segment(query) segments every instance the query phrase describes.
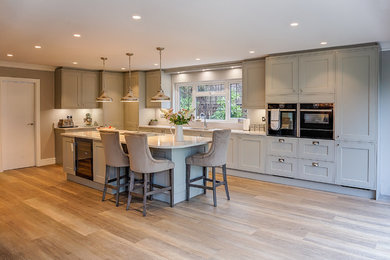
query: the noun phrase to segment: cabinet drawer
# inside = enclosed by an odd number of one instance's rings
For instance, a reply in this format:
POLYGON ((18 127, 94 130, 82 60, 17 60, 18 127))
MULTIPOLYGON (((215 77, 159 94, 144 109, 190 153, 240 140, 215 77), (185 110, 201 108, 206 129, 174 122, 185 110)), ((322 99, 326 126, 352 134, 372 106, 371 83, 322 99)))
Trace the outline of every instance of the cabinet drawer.
POLYGON ((299 162, 299 170, 298 177, 301 179, 327 183, 335 183, 335 175, 336 167, 335 163, 331 162, 320 161, 312 160, 308 160, 300 159, 299 162))
POLYGON ((298 148, 299 154, 299 158, 305 159, 309 159, 327 161, 334 161, 335 157, 335 144, 333 140, 328 140, 308 139, 300 139, 298 148))
POLYGON ((267 155, 281 156, 296 157, 297 157, 297 153, 298 139, 294 138, 278 137, 268 137, 267 144, 267 155))
POLYGON ((266 173, 269 174, 282 176, 289 177, 296 177, 298 170, 298 160, 294 158, 283 157, 279 156, 267 156, 266 169, 266 173))

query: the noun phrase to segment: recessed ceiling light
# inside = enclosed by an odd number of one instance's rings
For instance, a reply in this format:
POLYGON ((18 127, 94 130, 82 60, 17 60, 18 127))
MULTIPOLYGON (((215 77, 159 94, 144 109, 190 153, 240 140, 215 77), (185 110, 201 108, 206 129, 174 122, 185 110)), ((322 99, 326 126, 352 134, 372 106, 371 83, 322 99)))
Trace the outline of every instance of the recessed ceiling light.
POLYGON ((139 15, 134 15, 133 14, 132 19, 136 20, 140 20, 141 18, 141 16, 139 15))
POLYGON ((324 41, 319 44, 323 45, 326 45, 328 43, 324 41))
POLYGON ((74 37, 79 38, 81 37, 81 34, 73 34, 74 37))
POLYGON ((251 54, 254 54, 255 52, 256 51, 252 50, 248 52, 251 54))
POLYGON ((11 54, 7 54, 8 57, 13 57, 15 55, 11 54))
POLYGON ((72 63, 72 64, 77 65, 79 63, 75 61, 73 62, 72 63))
POLYGON ((155 62, 154 66, 158 66, 157 62, 156 64, 155 62))
POLYGON ((195 60, 200 61, 200 58, 196 58, 195 60))
POLYGON ((295 27, 299 25, 299 23, 295 22, 294 22, 290 23, 291 28, 292 27, 295 27))
POLYGON ((122 67, 121 70, 126 70, 126 68, 124 67, 122 67))
POLYGON ((34 47, 34 48, 39 49, 43 48, 42 47, 38 45, 37 45, 35 46, 34 47))

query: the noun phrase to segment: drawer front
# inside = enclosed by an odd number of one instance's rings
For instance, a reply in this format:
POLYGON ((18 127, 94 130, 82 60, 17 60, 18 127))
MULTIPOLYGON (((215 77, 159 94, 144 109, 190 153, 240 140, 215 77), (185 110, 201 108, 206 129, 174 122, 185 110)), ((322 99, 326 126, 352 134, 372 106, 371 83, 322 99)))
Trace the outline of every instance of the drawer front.
POLYGON ((282 156, 294 157, 295 158, 297 157, 297 153, 298 139, 296 138, 276 137, 268 137, 267 140, 267 155, 282 156))
POLYGON ((293 178, 297 177, 298 169, 298 160, 294 158, 283 157, 279 156, 267 156, 266 167, 266 173, 268 174, 282 176, 289 177, 293 177, 293 178))
POLYGON ((312 160, 306 160, 300 159, 299 162, 299 178, 302 179, 320 182, 329 183, 335 183, 336 167, 335 163, 331 162, 320 161, 312 160))
POLYGON ((335 144, 333 140, 328 140, 308 139, 300 139, 299 142, 299 158, 305 159, 309 159, 327 161, 331 161, 333 162, 335 158, 335 144))

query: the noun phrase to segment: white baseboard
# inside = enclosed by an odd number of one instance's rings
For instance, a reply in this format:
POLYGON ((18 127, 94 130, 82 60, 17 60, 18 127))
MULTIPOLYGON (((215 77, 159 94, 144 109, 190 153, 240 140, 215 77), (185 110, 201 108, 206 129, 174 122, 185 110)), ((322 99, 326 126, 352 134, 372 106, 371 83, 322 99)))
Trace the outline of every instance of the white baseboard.
POLYGON ((56 158, 48 158, 44 159, 40 159, 37 164, 38 168, 40 166, 52 165, 56 163, 56 158))

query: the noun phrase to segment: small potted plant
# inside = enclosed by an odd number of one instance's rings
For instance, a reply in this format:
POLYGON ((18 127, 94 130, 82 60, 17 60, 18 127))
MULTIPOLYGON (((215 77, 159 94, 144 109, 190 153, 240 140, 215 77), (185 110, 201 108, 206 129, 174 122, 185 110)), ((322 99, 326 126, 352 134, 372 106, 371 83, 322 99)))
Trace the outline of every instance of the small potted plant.
POLYGON ((158 124, 158 120, 156 119, 152 119, 149 121, 149 125, 157 125, 158 124))
POLYGON ((183 109, 179 110, 178 112, 174 113, 172 108, 170 109, 161 109, 165 119, 169 120, 169 122, 175 126, 175 140, 178 141, 184 141, 183 130, 183 125, 185 125, 192 121, 195 118, 192 114, 193 110, 183 109))

